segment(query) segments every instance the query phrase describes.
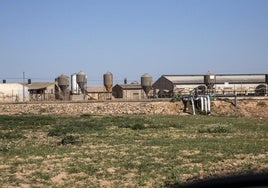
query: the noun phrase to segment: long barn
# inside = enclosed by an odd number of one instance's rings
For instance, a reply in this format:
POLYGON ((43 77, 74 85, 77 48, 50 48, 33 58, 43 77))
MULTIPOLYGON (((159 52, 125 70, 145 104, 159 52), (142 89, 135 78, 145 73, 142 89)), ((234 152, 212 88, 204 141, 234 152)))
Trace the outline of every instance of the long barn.
POLYGON ((193 92, 197 90, 203 93, 208 92, 212 93, 225 94, 231 94, 229 93, 240 95, 247 95, 266 96, 267 94, 268 74, 213 74, 209 73, 204 75, 163 75, 153 84, 154 94, 155 96, 160 98, 167 97, 171 97, 177 94, 188 94, 193 92))

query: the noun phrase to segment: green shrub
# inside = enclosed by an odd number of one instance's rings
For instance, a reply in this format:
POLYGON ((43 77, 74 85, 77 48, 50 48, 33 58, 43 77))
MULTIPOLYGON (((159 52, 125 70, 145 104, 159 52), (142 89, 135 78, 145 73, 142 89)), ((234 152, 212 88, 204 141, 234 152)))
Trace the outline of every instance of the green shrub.
POLYGON ((18 139, 27 138, 25 136, 20 133, 13 131, 12 132, 2 133, 0 133, 0 139, 18 139))
POLYGON ((7 152, 11 149, 9 147, 5 146, 1 147, 0 148, 0 152, 7 152))
POLYGON ((179 95, 174 95, 172 99, 171 98, 170 102, 178 102, 182 100, 182 96, 178 94, 179 95))
POLYGON ((227 133, 231 132, 230 126, 226 124, 210 124, 212 125, 207 125, 203 127, 198 130, 199 133, 227 133))
POLYGON ((91 118, 93 116, 90 114, 86 114, 88 113, 80 115, 81 118, 91 118))
POLYGON ((146 127, 142 124, 133 124, 135 125, 131 126, 131 129, 134 130, 139 130, 146 129, 146 127))
POLYGON ((65 135, 71 131, 68 131, 64 126, 60 127, 61 126, 55 126, 53 129, 49 130, 48 135, 48 136, 52 136, 50 137, 55 136, 60 136, 65 135))
POLYGON ((70 144, 74 145, 78 143, 79 143, 78 139, 79 138, 72 135, 66 135, 68 136, 63 136, 65 137, 61 140, 61 144, 64 145, 70 144))

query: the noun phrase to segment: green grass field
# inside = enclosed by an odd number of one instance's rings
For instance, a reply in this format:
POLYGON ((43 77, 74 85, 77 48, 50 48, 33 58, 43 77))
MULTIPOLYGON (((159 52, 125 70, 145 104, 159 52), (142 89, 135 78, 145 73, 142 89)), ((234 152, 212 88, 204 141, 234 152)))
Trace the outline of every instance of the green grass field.
POLYGON ((26 115, 0 116, 0 184, 4 187, 114 187, 161 187, 177 183, 183 183, 199 179, 236 173, 244 173, 249 171, 258 172, 268 170, 268 119, 259 119, 239 117, 191 116, 129 116, 96 116, 85 114, 79 117, 61 116, 48 116, 26 115))

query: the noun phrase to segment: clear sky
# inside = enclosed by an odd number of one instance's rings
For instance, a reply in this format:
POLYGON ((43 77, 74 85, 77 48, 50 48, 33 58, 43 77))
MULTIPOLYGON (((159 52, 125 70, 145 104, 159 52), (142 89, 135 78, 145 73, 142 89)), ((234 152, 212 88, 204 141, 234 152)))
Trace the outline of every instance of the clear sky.
POLYGON ((268 73, 268 0, 0 0, 0 79, 14 80, 14 78, 21 78, 24 70, 26 77, 36 81, 44 80, 51 81, 62 73, 69 76, 82 70, 88 74, 88 84, 102 84, 102 75, 108 71, 112 72, 116 83, 122 83, 125 77, 129 81, 140 80, 140 76, 144 73, 148 73, 153 76, 154 81, 163 74, 204 74, 209 70, 215 73, 268 73))

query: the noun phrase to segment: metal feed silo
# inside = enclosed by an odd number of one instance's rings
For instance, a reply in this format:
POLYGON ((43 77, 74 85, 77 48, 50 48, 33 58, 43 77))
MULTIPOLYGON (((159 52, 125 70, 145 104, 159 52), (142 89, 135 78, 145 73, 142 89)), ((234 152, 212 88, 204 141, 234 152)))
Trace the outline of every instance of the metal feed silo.
POLYGON ((69 77, 65 75, 61 74, 63 75, 61 75, 56 79, 58 83, 58 85, 63 92, 65 92, 69 86, 69 77))
POLYGON ((207 87, 209 89, 213 89, 213 87, 216 81, 216 76, 212 73, 209 71, 204 75, 204 83, 207 87))
POLYGON ((104 85, 107 91, 107 92, 111 92, 111 91, 113 84, 113 74, 110 72, 108 72, 103 75, 103 79, 104 85))
POLYGON ((148 97, 148 94, 152 87, 152 77, 147 73, 146 73, 142 75, 141 78, 141 85, 147 97, 148 97))
POLYGON ((78 85, 82 91, 83 93, 86 88, 87 82, 87 77, 86 73, 85 73, 81 71, 76 75, 76 81, 78 85))

